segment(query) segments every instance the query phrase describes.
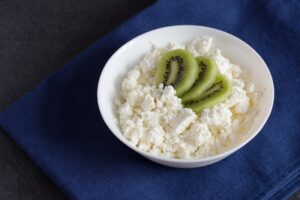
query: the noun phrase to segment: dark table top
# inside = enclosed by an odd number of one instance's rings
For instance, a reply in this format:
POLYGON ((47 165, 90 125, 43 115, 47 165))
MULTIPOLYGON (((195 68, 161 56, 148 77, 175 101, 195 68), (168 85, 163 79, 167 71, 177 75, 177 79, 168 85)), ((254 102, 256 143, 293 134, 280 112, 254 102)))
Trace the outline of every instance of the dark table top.
MULTIPOLYGON (((0 3, 0 111, 32 89, 40 82, 52 73, 59 69, 66 63, 96 40, 136 13, 150 5, 155 0, 92 0, 88 1, 80 0, 70 0, 66 1, 56 0, 29 0, 25 1, 21 0, 2 0, 0 3)), ((28 200, 54 200, 67 199, 64 195, 51 181, 30 159, 4 131, 0 128, 0 199, 13 200, 17 199, 28 200)), ((297 198, 295 194, 292 199, 300 199, 300 193, 297 198)))

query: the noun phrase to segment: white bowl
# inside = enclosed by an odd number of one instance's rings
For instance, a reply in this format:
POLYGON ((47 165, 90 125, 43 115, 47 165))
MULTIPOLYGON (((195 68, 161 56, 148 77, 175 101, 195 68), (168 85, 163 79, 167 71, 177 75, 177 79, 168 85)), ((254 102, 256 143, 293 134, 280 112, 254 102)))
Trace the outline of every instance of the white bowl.
POLYGON ((182 168, 191 168, 205 166, 221 160, 228 156, 242 147, 255 137, 265 124, 271 112, 274 99, 274 88, 272 78, 269 69, 263 60, 256 51, 244 42, 231 34, 215 29, 201 26, 187 25, 181 25, 177 26, 172 26, 156 29, 145 33, 129 41, 120 48, 113 54, 104 67, 99 80, 97 92, 98 103, 101 114, 106 124, 115 136, 126 145, 143 156, 157 163, 168 166, 182 168), (143 55, 151 50, 151 42, 154 41, 162 46, 166 45, 171 42, 181 43, 182 44, 190 41, 200 36, 208 36, 213 38, 217 48, 221 49, 225 57, 229 58, 231 62, 240 65, 247 73, 251 81, 256 85, 260 85, 265 89, 261 103, 259 112, 254 122, 248 131, 247 138, 241 143, 229 150, 214 156, 202 158, 190 159, 177 159, 165 158, 153 155, 143 151, 132 145, 128 141, 123 135, 116 121, 117 116, 116 111, 116 107, 113 100, 118 94, 120 90, 120 86, 122 79, 129 69, 139 61, 143 55))

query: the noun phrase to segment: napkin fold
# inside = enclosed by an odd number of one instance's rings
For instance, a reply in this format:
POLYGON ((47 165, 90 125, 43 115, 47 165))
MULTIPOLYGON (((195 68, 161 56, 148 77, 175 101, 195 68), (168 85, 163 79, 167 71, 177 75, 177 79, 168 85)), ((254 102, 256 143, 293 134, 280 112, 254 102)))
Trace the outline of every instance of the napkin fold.
POLYGON ((252 0, 236 1, 230 0, 226 1, 208 0, 197 1, 189 0, 161 0, 129 20, 94 44, 57 72, 44 81, 31 92, 13 104, 0 114, 0 124, 36 163, 71 199, 85 200, 100 199, 259 199, 283 199, 300 188, 300 108, 299 104, 300 78, 300 44, 300 2, 296 0, 285 1, 281 0, 266 1, 252 0), (232 33, 250 44, 265 60, 273 76, 276 96, 273 110, 270 118, 260 133, 246 146, 226 159, 216 164, 201 168, 187 170, 164 167, 151 162, 135 153, 116 139, 106 126, 101 118, 96 101, 97 82, 102 68, 107 60, 117 48, 135 36, 155 28, 179 24, 191 24, 209 26, 232 33))

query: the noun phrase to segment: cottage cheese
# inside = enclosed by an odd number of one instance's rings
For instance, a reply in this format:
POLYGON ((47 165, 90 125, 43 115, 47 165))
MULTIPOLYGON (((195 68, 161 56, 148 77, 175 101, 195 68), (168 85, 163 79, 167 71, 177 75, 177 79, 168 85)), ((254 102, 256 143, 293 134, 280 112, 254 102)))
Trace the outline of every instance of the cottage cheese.
POLYGON ((210 156, 222 152, 236 144, 238 139, 238 132, 242 129, 242 125, 246 118, 251 102, 254 103, 250 96, 255 96, 255 86, 251 83, 246 83, 240 76, 242 72, 240 67, 231 63, 228 59, 223 56, 220 50, 215 50, 211 48, 214 39, 207 37, 202 37, 194 40, 187 45, 171 44, 166 48, 161 48, 155 45, 152 51, 145 55, 141 61, 129 71, 123 81, 120 94, 121 100, 117 102, 118 110, 119 124, 123 134, 133 145, 144 151, 160 156, 174 158, 190 158, 210 156), (155 86, 155 67, 163 52, 178 48, 186 49, 196 56, 210 56, 215 59, 219 72, 227 76, 232 81, 232 93, 229 98, 223 102, 208 109, 204 109, 199 117, 190 109, 182 107, 181 99, 176 96, 174 88, 170 86, 163 88, 162 83, 159 87, 155 86))

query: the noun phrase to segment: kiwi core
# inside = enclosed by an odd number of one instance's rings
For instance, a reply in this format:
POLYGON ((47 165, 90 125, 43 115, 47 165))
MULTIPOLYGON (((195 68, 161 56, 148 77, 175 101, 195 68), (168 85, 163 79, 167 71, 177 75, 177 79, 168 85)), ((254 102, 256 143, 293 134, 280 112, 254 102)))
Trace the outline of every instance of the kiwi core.
POLYGON ((204 96, 199 100, 202 101, 203 101, 211 97, 212 95, 213 97, 216 93, 220 92, 223 87, 222 83, 222 79, 221 81, 215 83, 206 91, 204 96))
POLYGON ((175 83, 175 84, 180 81, 181 76, 179 74, 180 71, 183 70, 183 59, 181 57, 177 56, 173 57, 171 57, 167 62, 167 74, 164 85, 171 85, 175 83))

